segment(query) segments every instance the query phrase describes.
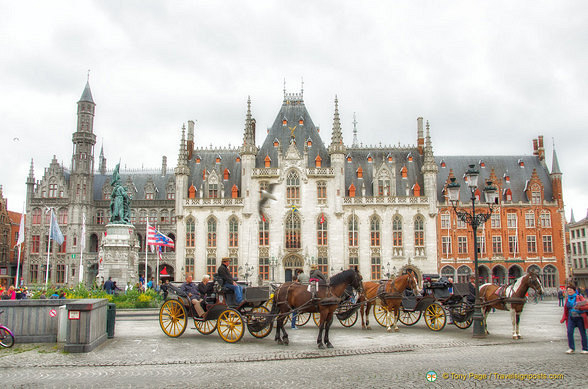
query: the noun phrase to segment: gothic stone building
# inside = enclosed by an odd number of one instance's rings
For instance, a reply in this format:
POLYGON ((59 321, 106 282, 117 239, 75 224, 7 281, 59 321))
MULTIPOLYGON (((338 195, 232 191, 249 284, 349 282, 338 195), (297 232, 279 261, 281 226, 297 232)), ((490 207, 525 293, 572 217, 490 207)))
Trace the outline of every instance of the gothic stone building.
MULTIPOLYGON (((543 137, 539 136, 533 143, 533 155, 501 156, 436 156, 440 170, 437 179, 438 191, 437 195, 439 212, 437 222, 439 270, 442 274, 459 282, 467 282, 474 269, 473 264, 474 243, 472 228, 457 218, 445 195, 446 188, 450 178, 454 176, 461 182, 459 208, 471 210, 471 193, 461 177, 472 163, 480 171, 479 188, 475 194, 477 203, 483 196, 482 190, 488 180, 499 189, 499 202, 490 219, 479 229, 477 233, 479 273, 482 282, 507 283, 519 277, 529 269, 540 273, 544 288, 553 291, 566 281, 564 219, 561 174, 555 149, 551 172, 546 165, 543 137)), ((476 208, 487 213, 487 206, 478 204, 476 208)))
POLYGON ((294 269, 301 268, 308 272, 310 265, 317 264, 324 274, 330 275, 352 266, 358 266, 366 280, 376 280, 410 268, 419 274, 437 272, 436 251, 436 177, 437 171, 428 130, 425 139, 422 119, 418 120, 417 145, 412 147, 347 147, 343 143, 337 100, 335 106, 330 143, 326 145, 306 108, 302 93, 286 93, 273 125, 268 130, 260 147, 256 146, 256 121, 252 118, 250 100, 248 104, 242 146, 234 149, 219 149, 195 148, 194 123, 189 121, 187 139, 183 129, 176 173, 177 247, 175 268, 180 272, 198 275, 214 273, 222 257, 232 258, 232 273, 255 283, 290 280, 294 269), (259 213, 260 190, 271 188, 277 200, 269 200, 259 213))
MULTIPOLYGON (((31 284, 45 283, 50 215, 46 210, 50 207, 54 209, 60 227, 65 239, 63 245, 56 245, 52 240, 50 250, 49 283, 60 285, 78 283, 80 258, 83 252, 83 263, 84 280, 91 284, 98 272, 100 242, 110 215, 111 174, 106 168, 106 159, 101 149, 98 170, 94 166, 96 137, 94 130, 95 105, 89 84, 87 84, 77 105, 77 127, 72 137, 73 149, 70 170, 59 164, 55 156, 39 181, 35 180, 33 161, 26 183, 27 187, 26 210, 26 244, 28 248, 23 271, 24 282, 31 284), (86 219, 86 245, 81 245, 83 215, 86 219)), ((131 221, 136 227, 136 238, 133 243, 142 253, 141 258, 145 259, 144 242, 147 218, 163 232, 174 238, 175 212, 175 181, 173 173, 167 169, 165 156, 160 170, 121 171, 121 179, 132 199, 131 221)), ((155 269, 156 258, 154 253, 148 253, 148 276, 152 276, 155 269)), ((172 252, 163 253, 162 270, 168 262, 173 265, 176 255, 172 252)))

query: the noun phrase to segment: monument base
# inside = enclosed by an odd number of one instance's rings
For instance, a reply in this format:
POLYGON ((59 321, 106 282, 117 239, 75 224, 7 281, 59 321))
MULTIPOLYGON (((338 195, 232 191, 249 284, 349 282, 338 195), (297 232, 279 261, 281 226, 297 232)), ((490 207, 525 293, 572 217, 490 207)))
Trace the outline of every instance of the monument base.
POLYGON ((134 225, 118 224, 108 224, 106 227, 106 235, 103 239, 99 254, 102 261, 99 266, 99 271, 97 280, 98 284, 111 278, 113 282, 116 281, 117 287, 124 291, 126 286, 129 285, 135 286, 138 281, 138 253, 139 245, 136 238, 134 225))

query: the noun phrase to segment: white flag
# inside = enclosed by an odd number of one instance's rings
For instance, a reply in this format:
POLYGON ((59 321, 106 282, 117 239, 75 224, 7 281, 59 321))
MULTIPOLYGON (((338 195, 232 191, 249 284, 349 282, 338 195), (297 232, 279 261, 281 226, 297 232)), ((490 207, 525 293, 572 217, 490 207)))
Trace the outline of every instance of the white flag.
POLYGON ((83 215, 82 222, 80 246, 82 251, 85 249, 86 241, 86 219, 85 212, 83 215))
POLYGON ((20 244, 24 243, 25 233, 25 222, 24 218, 25 218, 24 214, 25 213, 21 214, 20 229, 19 227, 18 239, 16 245, 17 246, 22 245, 20 244))

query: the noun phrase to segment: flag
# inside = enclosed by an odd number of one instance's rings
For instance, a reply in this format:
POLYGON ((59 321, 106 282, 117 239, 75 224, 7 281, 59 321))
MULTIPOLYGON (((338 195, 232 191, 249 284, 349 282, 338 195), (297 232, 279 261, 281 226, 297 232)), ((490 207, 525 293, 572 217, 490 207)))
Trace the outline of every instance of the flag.
POLYGON ((167 267, 164 267, 160 273, 161 276, 169 276, 168 272, 167 271, 167 267))
POLYGON ((52 208, 51 210, 51 218, 50 235, 50 239, 52 239, 60 245, 64 243, 64 237, 58 225, 55 214, 54 213, 52 208))
POLYGON ((84 212, 82 219, 82 224, 80 241, 80 245, 82 252, 85 248, 86 240, 85 234, 86 236, 86 217, 84 212))
POLYGON ((295 206, 297 205, 291 205, 291 211, 293 212, 297 212, 298 210, 299 209, 295 206))
POLYGON ((323 224, 325 222, 324 213, 321 213, 320 224, 323 224))
POLYGON ((161 262, 162 259, 163 261, 162 256, 161 246, 157 246, 157 249, 158 257, 161 262))
POLYGON ((174 243, 172 239, 161 233, 155 229, 155 227, 148 225, 147 230, 147 244, 154 246, 163 246, 167 247, 174 248, 174 243))
POLYGON ((25 213, 21 214, 20 228, 19 229, 18 238, 16 244, 17 247, 23 243, 24 243, 25 233, 24 228, 25 230, 25 225, 24 214, 25 213))

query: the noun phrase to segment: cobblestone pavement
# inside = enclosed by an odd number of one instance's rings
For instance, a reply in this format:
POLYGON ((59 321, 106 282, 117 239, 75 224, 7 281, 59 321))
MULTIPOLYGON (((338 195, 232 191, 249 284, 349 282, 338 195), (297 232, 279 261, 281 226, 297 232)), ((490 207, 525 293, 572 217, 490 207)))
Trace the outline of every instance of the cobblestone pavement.
POLYGON ((430 331, 422 321, 411 327, 401 326, 400 333, 388 333, 372 319, 372 331, 362 331, 359 321, 353 328, 333 327, 331 339, 336 348, 331 350, 318 350, 315 345, 317 330, 312 321, 301 329, 290 332, 291 346, 279 346, 274 343, 273 334, 264 339, 255 339, 247 333, 238 344, 227 344, 215 333, 205 337, 189 327, 181 338, 171 339, 163 334, 155 317, 139 319, 117 317, 115 338, 88 354, 68 354, 61 351, 61 345, 16 345, 12 350, 0 350, 0 387, 192 387, 200 385, 249 388, 336 387, 346 388, 483 387, 542 387, 584 385, 583 372, 588 364, 588 355, 566 355, 567 344, 564 326, 558 323, 562 312, 555 302, 548 301, 526 306, 521 321, 521 331, 524 339, 516 341, 511 339, 510 313, 497 311, 489 317, 490 336, 481 340, 471 338, 471 328, 464 331, 449 325, 441 332, 430 331), (428 371, 434 371, 437 376, 436 382, 427 382, 428 371))

